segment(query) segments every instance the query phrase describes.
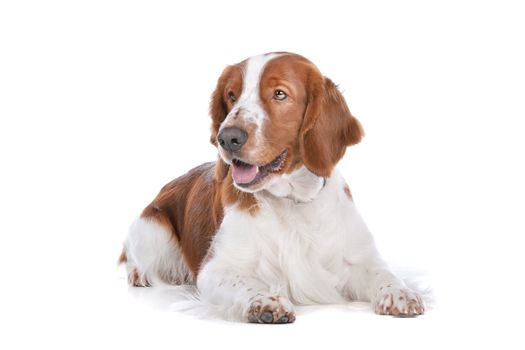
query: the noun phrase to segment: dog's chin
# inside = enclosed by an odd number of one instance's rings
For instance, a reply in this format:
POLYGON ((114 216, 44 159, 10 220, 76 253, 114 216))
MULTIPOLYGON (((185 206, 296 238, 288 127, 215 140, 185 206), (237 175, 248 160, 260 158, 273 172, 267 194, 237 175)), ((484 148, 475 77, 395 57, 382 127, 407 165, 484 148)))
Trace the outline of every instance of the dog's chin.
POLYGON ((285 149, 270 162, 262 165, 251 164, 237 158, 224 159, 225 158, 221 151, 221 156, 225 162, 230 164, 232 172, 231 173, 234 186, 241 191, 251 193, 257 192, 263 190, 274 178, 281 176, 286 164, 288 151, 285 149))

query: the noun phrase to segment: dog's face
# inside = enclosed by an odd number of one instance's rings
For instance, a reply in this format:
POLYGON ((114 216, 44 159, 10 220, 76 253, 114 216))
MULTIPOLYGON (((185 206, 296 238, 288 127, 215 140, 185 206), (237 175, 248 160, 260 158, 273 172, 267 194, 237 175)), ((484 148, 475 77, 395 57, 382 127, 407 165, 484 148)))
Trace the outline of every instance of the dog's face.
POLYGON ((304 165, 317 176, 327 177, 348 146, 359 142, 363 134, 360 124, 350 113, 342 95, 331 81, 323 76, 311 62, 299 55, 287 53, 272 53, 253 57, 225 69, 220 77, 210 105, 210 113, 213 120, 211 142, 218 147, 221 158, 231 166, 231 176, 236 187, 245 192, 255 192, 263 189, 282 174, 290 173, 304 165))

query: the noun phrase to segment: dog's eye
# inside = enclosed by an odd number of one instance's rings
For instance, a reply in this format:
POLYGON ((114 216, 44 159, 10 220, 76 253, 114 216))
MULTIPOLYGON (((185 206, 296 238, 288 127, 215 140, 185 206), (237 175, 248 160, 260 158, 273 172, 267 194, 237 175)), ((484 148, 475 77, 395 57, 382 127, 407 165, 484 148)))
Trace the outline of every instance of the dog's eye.
POLYGON ((281 101, 286 99, 287 97, 286 93, 284 91, 280 90, 275 90, 274 93, 274 98, 277 100, 281 101))
POLYGON ((233 91, 229 91, 228 94, 228 98, 233 102, 237 101, 236 100, 235 93, 234 95, 233 91))

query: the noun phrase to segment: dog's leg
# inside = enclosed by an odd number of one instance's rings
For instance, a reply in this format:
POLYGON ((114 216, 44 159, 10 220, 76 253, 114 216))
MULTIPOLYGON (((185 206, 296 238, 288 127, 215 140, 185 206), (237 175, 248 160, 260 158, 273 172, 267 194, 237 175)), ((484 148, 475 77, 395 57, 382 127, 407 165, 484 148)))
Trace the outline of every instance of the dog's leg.
POLYGON ((295 321, 295 315, 292 303, 286 298, 270 292, 269 287, 255 278, 248 276, 249 274, 237 269, 234 265, 228 266, 222 261, 211 259, 198 274, 197 285, 203 301, 211 305, 220 312, 221 316, 227 319, 255 323, 290 323, 295 321))
POLYGON ((403 316, 413 316, 422 314, 425 310, 425 306, 420 296, 408 288, 402 280, 395 276, 381 258, 375 246, 374 240, 362 218, 358 213, 353 203, 349 203, 347 208, 346 223, 348 230, 346 237, 347 241, 342 276, 343 295, 352 300, 370 301, 375 312, 379 314, 403 316))
POLYGON ((425 310, 425 306, 420 296, 416 293, 408 288, 403 281, 394 275, 379 259, 366 264, 354 265, 348 267, 348 277, 346 294, 350 299, 359 300, 370 301, 373 309, 378 314, 384 315, 407 316, 414 316, 423 314, 425 310))
POLYGON ((120 263, 124 263, 127 271, 129 284, 133 286, 150 286, 158 282, 164 282, 170 284, 174 284, 191 283, 193 278, 183 258, 176 241, 166 227, 152 218, 141 218, 136 220, 130 228, 129 234, 125 241, 123 251, 119 260, 120 263))

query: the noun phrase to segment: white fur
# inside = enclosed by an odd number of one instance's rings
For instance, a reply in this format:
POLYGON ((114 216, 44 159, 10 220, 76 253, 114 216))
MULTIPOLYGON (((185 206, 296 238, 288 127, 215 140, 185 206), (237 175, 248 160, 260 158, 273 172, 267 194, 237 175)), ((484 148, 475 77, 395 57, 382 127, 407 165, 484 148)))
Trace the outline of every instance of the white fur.
POLYGON ((315 175, 303 166, 301 168, 290 174, 284 174, 280 176, 272 177, 265 186, 265 190, 277 197, 288 198, 294 200, 294 202, 299 203, 308 202, 314 199, 318 192, 323 188, 325 180, 322 178, 315 175))
MULTIPOLYGON (((232 320, 253 321, 256 307, 271 308, 274 318, 293 315, 293 305, 340 303, 351 300, 371 301, 373 309, 378 313, 418 314, 425 310, 421 298, 390 272, 378 254, 371 234, 344 189, 346 183, 337 170, 325 181, 303 167, 293 173, 272 179, 263 190, 255 194, 258 201, 258 210, 254 215, 233 205, 225 208, 224 218, 210 248, 209 260, 204 263, 196 281, 200 299, 197 309, 204 314, 213 315, 232 320)), ((193 278, 174 239, 163 226, 149 219, 139 218, 133 224, 125 244, 128 274, 133 275, 135 271, 139 274, 138 286, 166 282, 171 284, 192 283, 193 278)))
POLYGON ((142 286, 161 283, 178 284, 191 282, 193 278, 182 257, 180 249, 167 230, 161 224, 149 219, 139 218, 134 221, 130 228, 128 236, 124 244, 124 250, 126 254, 126 268, 129 278, 136 272, 139 278, 136 284, 142 286))
POLYGON ((372 236, 356 209, 353 202, 344 191, 345 181, 336 170, 323 186, 319 178, 303 168, 295 173, 278 179, 266 189, 256 194, 260 210, 254 215, 240 209, 236 205, 226 208, 224 219, 213 241, 211 258, 204 266, 198 275, 197 286, 204 302, 227 319, 247 321, 247 312, 255 297, 276 295, 297 305, 341 303, 347 300, 359 300, 377 302, 376 297, 382 288, 393 286, 399 290, 406 290, 404 284, 389 271, 376 250, 372 236))

